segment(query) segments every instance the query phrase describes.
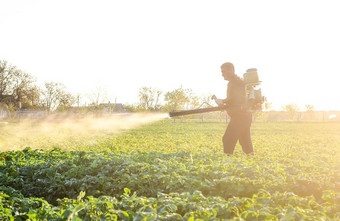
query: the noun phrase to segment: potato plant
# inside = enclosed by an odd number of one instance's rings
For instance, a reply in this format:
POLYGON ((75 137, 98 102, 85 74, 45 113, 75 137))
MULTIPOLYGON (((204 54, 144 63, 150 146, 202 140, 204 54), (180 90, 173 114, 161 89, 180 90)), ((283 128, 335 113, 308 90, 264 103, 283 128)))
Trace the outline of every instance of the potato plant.
POLYGON ((128 131, 120 135, 104 136, 92 146, 79 146, 77 150, 64 148, 57 148, 36 149, 28 147, 20 151, 8 151, 0 153, 0 220, 219 220, 224 219, 249 220, 340 220, 340 133, 340 124, 328 122, 318 123, 291 123, 287 122, 269 123, 253 123, 252 134, 256 155, 251 157, 244 155, 238 145, 234 156, 229 157, 223 154, 221 140, 226 124, 222 122, 186 122, 182 123, 165 120, 128 131))

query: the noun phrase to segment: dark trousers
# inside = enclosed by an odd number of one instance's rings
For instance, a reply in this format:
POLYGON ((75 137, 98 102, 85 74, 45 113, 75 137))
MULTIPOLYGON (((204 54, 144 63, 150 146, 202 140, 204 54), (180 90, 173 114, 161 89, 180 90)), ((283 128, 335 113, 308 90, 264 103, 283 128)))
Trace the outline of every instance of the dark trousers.
POLYGON ((246 154, 250 154, 253 153, 253 146, 250 133, 250 128, 252 120, 252 114, 250 113, 238 113, 236 114, 230 115, 231 119, 226 130, 224 135, 222 139, 224 148, 224 153, 229 154, 233 154, 237 141, 239 141, 240 145, 241 145, 243 150, 246 154))

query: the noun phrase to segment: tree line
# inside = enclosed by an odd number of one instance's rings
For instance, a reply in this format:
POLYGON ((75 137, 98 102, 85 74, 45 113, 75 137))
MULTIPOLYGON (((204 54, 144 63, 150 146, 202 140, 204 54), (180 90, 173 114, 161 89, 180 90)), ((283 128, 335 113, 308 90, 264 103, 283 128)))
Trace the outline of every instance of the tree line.
MULTIPOLYGON (((9 111, 28 110, 44 110, 49 112, 54 111, 63 111, 72 109, 75 104, 79 104, 80 95, 74 95, 68 92, 62 83, 54 82, 46 82, 43 87, 36 86, 36 78, 4 60, 0 60, 0 107, 9 111)), ((133 111, 169 111, 174 110, 196 108, 200 106, 200 104, 206 103, 210 104, 211 100, 210 99, 211 95, 203 96, 198 96, 190 89, 184 89, 181 85, 180 87, 168 92, 164 92, 160 89, 149 87, 141 87, 138 92, 139 99, 138 103, 133 105, 125 104, 126 109, 133 111)), ((99 98, 104 94, 102 88, 98 88, 93 93, 88 95, 90 102, 88 106, 100 108, 104 105, 100 105, 100 101, 104 100, 99 98)))
POLYGON ((65 87, 62 83, 52 82, 46 82, 43 88, 39 87, 35 84, 36 80, 35 77, 11 64, 4 60, 0 60, 0 104, 10 111, 23 110, 21 109, 34 110, 42 109, 49 111, 65 109, 73 105, 75 101, 75 97, 67 91, 65 87))
POLYGON ((186 89, 181 86, 178 88, 168 92, 164 92, 159 89, 150 87, 143 87, 139 89, 139 104, 135 107, 139 110, 161 111, 169 111, 185 109, 192 109, 197 108, 203 105, 211 105, 211 95, 206 95, 198 96, 190 89, 186 89), (163 99, 161 99, 161 95, 164 95, 163 99), (163 103, 159 103, 163 100, 163 103))

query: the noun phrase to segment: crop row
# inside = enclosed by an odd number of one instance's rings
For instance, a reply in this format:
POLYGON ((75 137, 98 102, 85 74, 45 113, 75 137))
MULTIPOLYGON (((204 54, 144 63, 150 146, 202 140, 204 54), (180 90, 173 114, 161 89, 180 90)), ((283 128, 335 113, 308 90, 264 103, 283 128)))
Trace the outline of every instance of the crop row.
POLYGON ((321 220, 333 218, 340 219, 339 207, 333 206, 328 206, 334 203, 331 194, 327 195, 327 201, 323 206, 314 201, 312 197, 303 198, 291 193, 279 193, 271 194, 263 190, 249 198, 243 197, 232 197, 227 200, 220 197, 206 197, 199 191, 179 193, 172 193, 168 194, 160 193, 155 197, 140 197, 133 193, 126 187, 119 200, 115 197, 103 196, 97 198, 90 196, 84 198, 85 193, 81 191, 77 199, 59 199, 57 207, 40 198, 26 198, 12 188, 4 187, 0 187, 0 218, 3 220, 24 220, 28 219, 35 220, 212 220, 230 218, 237 220, 308 220, 321 220))
MULTIPOLYGON (((235 201, 249 200, 250 205, 258 204, 270 208, 278 208, 278 205, 284 206, 283 212, 290 206, 301 206, 292 204, 300 197, 309 197, 301 209, 310 210, 312 214, 332 217, 337 216, 336 211, 340 209, 338 197, 335 193, 337 187, 333 182, 322 185, 317 182, 304 179, 297 171, 292 172, 290 167, 279 166, 275 167, 264 159, 258 158, 232 157, 227 158, 223 155, 202 155, 183 152, 168 154, 153 152, 142 153, 129 155, 124 153, 118 152, 63 151, 56 149, 49 151, 32 150, 28 148, 22 151, 0 153, 3 160, 0 167, 1 175, 0 181, 3 186, 12 188, 20 193, 25 197, 40 197, 55 205, 59 204, 58 199, 69 198, 65 202, 76 202, 71 200, 77 198, 80 192, 84 192, 88 196, 100 201, 102 196, 109 196, 122 201, 122 193, 127 189, 137 194, 142 199, 152 199, 157 201, 160 194, 172 194, 187 192, 190 196, 199 193, 204 198, 217 200, 213 197, 219 196, 223 203, 224 207, 235 201), (267 205, 263 205, 263 202, 252 201, 254 197, 263 192, 271 196, 280 196, 274 201, 267 197, 267 205), (285 201, 283 196, 288 196, 295 200, 285 201)), ((214 217, 221 213, 225 215, 226 211, 217 213, 214 209, 208 209, 210 216, 214 217)), ((197 207, 177 213, 183 218, 187 212, 197 211, 197 207)), ((281 214, 281 212, 272 209, 268 214, 281 214)), ((255 217, 264 212, 257 207, 255 217)), ((227 216, 234 216, 242 214, 242 213, 231 213, 227 216)), ((160 216, 157 208, 153 216, 160 216)), ((134 213, 140 210, 135 207, 134 213)), ((133 217, 137 215, 130 212, 133 217)))

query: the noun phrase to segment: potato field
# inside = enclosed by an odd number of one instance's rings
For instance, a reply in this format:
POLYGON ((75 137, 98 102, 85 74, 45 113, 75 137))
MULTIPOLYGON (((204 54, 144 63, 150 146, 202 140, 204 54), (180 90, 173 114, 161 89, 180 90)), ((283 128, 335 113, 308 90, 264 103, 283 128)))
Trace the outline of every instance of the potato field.
MULTIPOLYGON (((252 126, 252 137, 256 156, 247 156, 242 153, 241 148, 237 143, 234 156, 224 155, 221 138, 227 125, 224 121, 214 121, 186 120, 182 122, 168 119, 164 119, 119 133, 106 131, 95 136, 78 138, 76 134, 72 135, 74 140, 83 141, 72 145, 55 144, 51 141, 38 146, 32 146, 17 150, 7 150, 0 152, 0 220, 191 220, 340 220, 340 124, 335 122, 277 122, 271 123, 255 122, 252 126)), ((7 125, 0 125, 0 130, 5 134, 7 125)), ((37 134, 34 140, 45 139, 37 134)))

